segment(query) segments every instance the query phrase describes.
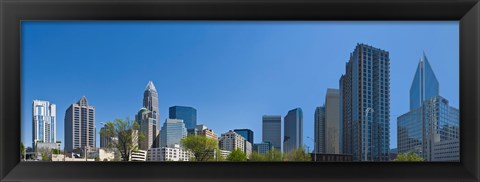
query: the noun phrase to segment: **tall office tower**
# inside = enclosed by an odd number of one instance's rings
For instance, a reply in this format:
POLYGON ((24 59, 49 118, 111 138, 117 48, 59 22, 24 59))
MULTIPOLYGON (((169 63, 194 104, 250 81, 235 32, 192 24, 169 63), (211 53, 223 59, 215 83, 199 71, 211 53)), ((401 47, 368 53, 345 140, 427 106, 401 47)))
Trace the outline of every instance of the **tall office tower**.
POLYGON ((171 147, 175 146, 175 144, 182 146, 181 141, 181 139, 186 137, 187 135, 187 131, 185 127, 185 125, 182 120, 176 119, 166 119, 164 124, 163 125, 160 134, 160 147, 171 147))
POLYGON ((48 101, 34 100, 32 104, 32 125, 33 123, 32 129, 33 133, 32 134, 32 147, 35 148, 37 142, 48 143, 56 143, 56 105, 49 102, 48 101))
POLYGON ((141 108, 136 116, 135 115, 136 121, 140 127, 139 131, 143 134, 144 137, 142 141, 139 142, 139 148, 142 150, 147 150, 151 148, 153 148, 157 146, 155 143, 157 139, 158 131, 156 127, 156 121, 154 118, 153 112, 152 112, 146 108, 141 108))
POLYGON ((411 85, 410 92, 410 110, 416 109, 422 105, 423 101, 427 99, 435 96, 439 96, 439 83, 426 56, 424 52, 421 58, 420 58, 414 78, 411 85))
POLYGON ((390 133, 389 129, 390 123, 390 65, 389 52, 363 44, 357 44, 355 50, 350 54, 350 58, 346 65, 346 73, 340 77, 341 101, 340 105, 341 109, 342 129, 338 129, 342 134, 343 153, 352 154, 354 161, 388 161, 389 157, 390 133))
POLYGON ((220 140, 219 143, 219 147, 221 150, 225 150, 232 151, 235 149, 238 149, 242 151, 242 152, 246 152, 245 149, 245 138, 244 138, 239 134, 231 130, 229 132, 221 134, 220 140))
POLYGON ((286 116, 284 118, 284 132, 283 149, 284 153, 288 153, 297 149, 301 147, 303 147, 303 113, 301 108, 295 108, 297 109, 290 110, 286 116))
POLYGON ((265 142, 270 142, 277 151, 281 151, 282 147, 282 143, 281 124, 281 116, 279 115, 264 115, 262 118, 262 141, 265 142))
POLYGON ((78 102, 73 104, 66 110, 65 119, 65 150, 70 151, 74 149, 86 147, 90 149, 94 149, 96 144, 95 142, 96 138, 95 119, 95 109, 93 106, 89 105, 85 96, 83 96, 78 102))
POLYGON ((239 134, 246 139, 246 140, 252 144, 253 144, 254 138, 254 132, 252 130, 248 129, 234 129, 233 131, 239 134))
POLYGON ((316 107, 315 113, 314 116, 314 153, 325 153, 325 107, 316 107))
MULTIPOLYGON (((159 144, 158 138, 159 136, 160 115, 158 105, 159 107, 158 100, 158 93, 152 81, 149 81, 144 92, 143 105, 144 108, 151 112, 152 124, 154 125, 151 127, 155 128, 152 132, 152 138, 154 138, 153 141, 152 147, 157 147, 159 144)), ((144 126, 143 128, 148 128, 148 126, 144 126)))
POLYGON ((398 153, 403 153, 414 152, 421 156, 427 161, 459 161, 460 157, 459 140, 459 110, 448 105, 448 100, 439 95, 439 84, 424 53, 417 68, 410 91, 410 111, 397 118, 397 133, 398 153))
POLYGON ((340 122, 339 118, 340 114, 339 109, 340 109, 339 102, 339 89, 327 89, 327 95, 326 93, 324 108, 325 106, 325 152, 329 154, 340 154, 340 122))
POLYGON ((197 111, 196 109, 192 107, 182 106, 173 106, 169 108, 169 118, 172 119, 179 119, 183 120, 188 131, 189 130, 193 130, 196 128, 197 124, 197 111))

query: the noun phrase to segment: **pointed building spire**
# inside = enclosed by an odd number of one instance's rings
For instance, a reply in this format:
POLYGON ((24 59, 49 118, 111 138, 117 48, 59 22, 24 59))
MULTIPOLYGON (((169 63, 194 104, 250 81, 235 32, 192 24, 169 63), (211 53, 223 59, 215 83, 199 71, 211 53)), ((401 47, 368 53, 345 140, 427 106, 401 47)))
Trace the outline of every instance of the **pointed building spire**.
POLYGON ((152 81, 149 81, 147 85, 145 90, 151 90, 156 91, 156 89, 152 81))

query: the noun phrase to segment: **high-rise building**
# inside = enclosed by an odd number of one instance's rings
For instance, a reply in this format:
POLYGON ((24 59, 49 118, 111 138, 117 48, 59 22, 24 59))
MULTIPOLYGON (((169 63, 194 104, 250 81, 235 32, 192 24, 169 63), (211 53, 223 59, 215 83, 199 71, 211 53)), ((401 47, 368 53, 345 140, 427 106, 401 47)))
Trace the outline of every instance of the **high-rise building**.
POLYGON ((248 141, 253 144, 254 138, 254 132, 252 130, 248 129, 234 129, 234 133, 235 132, 239 134, 243 137, 248 141))
POLYGON ((315 129, 314 127, 315 135, 315 153, 340 154, 340 122, 339 115, 340 117, 339 108, 340 110, 339 101, 339 89, 327 89, 327 93, 325 98, 325 102, 323 107, 317 107, 315 114, 315 129))
POLYGON ((193 130, 196 128, 197 124, 197 111, 196 109, 192 107, 182 106, 173 106, 169 108, 169 118, 172 119, 179 119, 183 120, 188 131, 189 130, 193 130))
POLYGON ((153 112, 152 112, 145 107, 140 109, 140 110, 135 117, 136 117, 136 122, 139 124, 140 128, 140 132, 143 134, 144 138, 141 142, 140 140, 139 146, 141 150, 147 150, 150 148, 155 147, 158 145, 154 142, 156 142, 158 133, 159 133, 156 127, 156 121, 153 116, 153 112))
POLYGON ((95 116, 95 109, 93 106, 89 105, 85 96, 83 96, 78 102, 73 104, 66 110, 65 117, 65 150, 70 151, 74 149, 86 147, 90 149, 94 149, 96 142, 95 116))
POLYGON ((291 110, 290 110, 286 116, 284 118, 284 132, 283 149, 284 153, 288 153, 297 149, 301 147, 303 147, 303 113, 301 108, 296 108, 291 110))
POLYGON ((33 123, 32 129, 33 133, 32 134, 32 147, 36 147, 37 142, 48 143, 56 143, 56 105, 49 102, 48 101, 34 100, 32 104, 32 125, 33 123))
POLYGON ((453 107, 449 106, 448 100, 439 95, 439 83, 424 53, 419 62, 410 91, 410 111, 397 118, 397 133, 398 153, 406 153, 413 152, 421 156, 427 161, 459 161, 460 157, 459 140, 459 110, 453 107))
POLYGON ((282 143, 281 124, 281 116, 279 115, 264 115, 262 118, 262 141, 265 142, 270 142, 277 151, 281 151, 282 147, 282 143))
POLYGON ((325 107, 321 106, 323 107, 316 107, 316 109, 314 115, 314 153, 325 153, 325 107))
POLYGON ((163 147, 172 147, 176 145, 178 145, 182 146, 181 141, 181 139, 186 137, 187 135, 187 131, 185 127, 185 125, 182 120, 176 119, 166 119, 164 123, 160 132, 160 146, 163 147))
POLYGON ((427 99, 435 96, 439 96, 439 83, 427 58, 424 52, 419 61, 415 75, 410 88, 410 110, 416 109, 422 105, 423 101, 427 99))
MULTIPOLYGON (((148 147, 157 147, 159 144, 158 138, 159 138, 160 117, 158 99, 158 93, 152 81, 149 81, 145 89, 144 94, 143 103, 143 107, 147 109, 147 111, 140 110, 144 115, 146 117, 142 118, 144 122, 139 123, 143 133, 148 133, 149 137, 145 137, 146 142, 140 142, 146 144, 147 142, 148 147), (150 115, 146 113, 151 112, 150 115)), ((142 121, 141 119, 136 121, 142 121)))
POLYGON ((245 149, 245 138, 244 138, 239 134, 231 130, 229 132, 221 134, 221 137, 219 143, 219 147, 221 150, 225 150, 232 151, 235 149, 238 149, 242 151, 242 152, 246 152, 245 149))
POLYGON ((340 94, 341 120, 342 128, 338 131, 342 133, 342 143, 342 151, 346 154, 353 154, 353 161, 388 161, 389 157, 390 139, 390 65, 389 52, 364 44, 357 44, 355 50, 350 54, 350 58, 346 65, 346 69, 345 74, 340 77, 340 94))

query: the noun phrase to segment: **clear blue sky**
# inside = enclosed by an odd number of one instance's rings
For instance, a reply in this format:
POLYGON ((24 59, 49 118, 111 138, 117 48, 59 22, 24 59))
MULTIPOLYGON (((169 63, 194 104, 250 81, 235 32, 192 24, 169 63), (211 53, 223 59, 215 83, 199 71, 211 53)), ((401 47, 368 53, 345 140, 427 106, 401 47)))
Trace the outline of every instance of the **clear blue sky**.
MULTIPOLYGON (((168 115, 168 107, 176 105, 192 106, 198 110, 198 123, 207 125, 219 135, 231 129, 249 128, 254 131, 255 142, 261 142, 261 117, 265 114, 280 114, 283 118, 290 109, 301 107, 304 113, 304 143, 312 149, 313 143, 307 136, 313 137, 314 115, 315 107, 323 105, 327 88, 338 88, 339 78, 345 71, 345 64, 357 43, 365 43, 390 52, 391 68, 391 148, 396 148, 396 121, 398 116, 409 111, 409 88, 422 51, 426 54, 440 83, 440 94, 449 100, 451 105, 459 107, 459 22, 279 22, 162 21, 127 22, 85 21, 68 22, 56 21, 22 21, 22 140, 27 146, 31 146, 31 104, 34 99, 47 100, 57 105, 57 140, 64 141, 64 111, 84 95, 96 109, 96 122, 99 130, 100 123, 118 118, 133 118, 142 105, 143 92, 149 80, 153 81, 159 94, 161 126, 168 115)), ((97 146, 100 141, 97 134, 97 146)))

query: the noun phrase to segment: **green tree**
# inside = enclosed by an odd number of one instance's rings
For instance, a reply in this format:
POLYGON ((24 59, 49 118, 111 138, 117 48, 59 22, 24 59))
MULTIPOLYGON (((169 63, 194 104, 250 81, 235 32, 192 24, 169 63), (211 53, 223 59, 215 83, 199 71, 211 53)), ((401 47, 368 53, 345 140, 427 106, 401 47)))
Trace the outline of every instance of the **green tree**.
POLYGON ((300 147, 295 150, 291 151, 290 152, 286 154, 286 161, 311 161, 311 157, 305 151, 303 147, 300 147))
POLYGON ((184 147, 188 150, 193 153, 195 162, 196 161, 206 161, 213 160, 214 158, 214 153, 219 153, 218 150, 218 143, 216 140, 209 138, 205 136, 197 135, 189 135, 185 138, 181 139, 181 142, 184 147))
POLYGON ((398 154, 396 159, 393 161, 403 162, 401 161, 415 162, 424 161, 424 159, 420 156, 415 153, 411 152, 407 153, 400 153, 398 154))
POLYGON ((255 151, 251 153, 249 161, 267 161, 266 156, 265 154, 261 154, 255 151))
POLYGON ((61 154, 61 151, 58 149, 52 149, 52 154, 61 154))
POLYGON ((128 161, 131 155, 132 151, 138 150, 138 145, 144 138, 143 132, 139 132, 140 126, 137 122, 130 121, 128 118, 126 120, 118 119, 113 120, 115 121, 110 121, 106 123, 106 129, 99 132, 106 137, 111 137, 111 138, 115 137, 119 140, 113 142, 109 142, 107 148, 116 148, 120 153, 122 161, 128 161))
POLYGON ((275 149, 271 149, 273 150, 268 151, 264 154, 265 156, 266 161, 282 161, 283 157, 282 152, 279 151, 275 149))
POLYGON ((234 162, 245 161, 247 160, 247 158, 246 154, 239 149, 235 149, 227 156, 227 160, 230 161, 234 162))
POLYGON ((43 161, 50 161, 49 154, 47 153, 43 153, 41 154, 42 160, 43 161))
POLYGON ((20 144, 20 158, 23 159, 24 159, 25 155, 25 147, 22 141, 20 144))

